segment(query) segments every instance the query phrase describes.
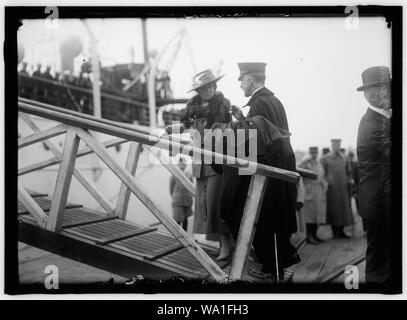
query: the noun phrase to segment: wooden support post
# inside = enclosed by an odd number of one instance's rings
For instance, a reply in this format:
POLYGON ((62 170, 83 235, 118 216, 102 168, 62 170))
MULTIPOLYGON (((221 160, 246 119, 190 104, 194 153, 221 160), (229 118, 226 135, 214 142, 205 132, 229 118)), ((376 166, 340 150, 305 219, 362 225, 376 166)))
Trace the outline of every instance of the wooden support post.
POLYGON ((82 129, 77 130, 78 135, 82 138, 89 147, 91 147, 100 158, 139 199, 167 229, 191 254, 208 272, 215 280, 221 282, 227 280, 227 275, 189 235, 177 224, 173 218, 166 214, 164 212, 161 208, 159 208, 149 196, 145 194, 137 183, 134 177, 126 170, 118 165, 101 144, 92 137, 89 133, 82 129))
POLYGON ((61 124, 50 129, 43 131, 36 132, 26 137, 21 137, 23 138, 18 139, 18 148, 20 148, 39 142, 62 134, 66 132, 66 125, 62 124, 61 124))
MULTIPOLYGON (((120 189, 117 201, 115 213, 120 219, 125 220, 126 218, 129 200, 130 198, 130 191, 128 187, 123 183, 121 183, 120 189)), ((127 160, 126 161, 125 168, 133 177, 135 174, 139 158, 143 147, 141 143, 131 142, 130 143, 127 160)))
POLYGON ((19 200, 24 206, 34 217, 37 221, 40 226, 44 228, 46 228, 45 227, 47 223, 47 216, 38 204, 22 186, 18 185, 18 198, 19 200))
POLYGON ((60 167, 58 173, 50 210, 49 216, 46 228, 51 231, 57 232, 61 230, 63 223, 63 218, 71 181, 74 169, 76 157, 80 140, 76 133, 76 129, 69 127, 66 135, 60 167))
POLYGON ((248 192, 247 198, 241 222, 235 251, 229 276, 230 280, 241 280, 254 237, 256 226, 260 212, 265 191, 267 187, 267 177, 255 173, 252 177, 248 192))
POLYGON ((191 195, 195 196, 195 188, 193 184, 185 175, 179 168, 179 167, 172 164, 165 160, 156 152, 149 146, 144 146, 156 159, 160 161, 177 180, 179 182, 191 193, 191 195))

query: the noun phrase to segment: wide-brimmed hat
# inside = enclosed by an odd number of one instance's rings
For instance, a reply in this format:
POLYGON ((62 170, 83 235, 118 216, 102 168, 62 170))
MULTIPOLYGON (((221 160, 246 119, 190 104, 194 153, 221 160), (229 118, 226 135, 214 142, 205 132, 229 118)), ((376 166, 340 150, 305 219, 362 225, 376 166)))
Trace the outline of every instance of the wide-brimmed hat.
POLYGON ((191 89, 186 92, 189 92, 194 91, 203 86, 213 82, 216 82, 221 79, 224 75, 225 74, 216 76, 214 74, 210 69, 207 69, 197 74, 193 77, 193 84, 191 89))
POLYGON ((374 66, 376 67, 371 67, 365 70, 362 74, 362 79, 363 85, 357 88, 357 91, 362 91, 367 88, 380 85, 383 84, 389 83, 391 82, 390 71, 388 67, 384 66, 374 66))
POLYGON ((245 74, 251 74, 264 75, 265 71, 266 63, 260 62, 241 62, 243 63, 238 63, 238 65, 240 72, 238 79, 239 82, 242 79, 245 74))

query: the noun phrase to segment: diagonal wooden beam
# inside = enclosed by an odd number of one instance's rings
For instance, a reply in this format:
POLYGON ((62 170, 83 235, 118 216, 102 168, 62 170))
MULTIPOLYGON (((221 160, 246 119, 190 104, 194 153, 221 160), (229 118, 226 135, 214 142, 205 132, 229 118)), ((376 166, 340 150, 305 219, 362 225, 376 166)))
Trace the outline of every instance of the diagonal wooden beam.
POLYGON ((34 217, 37 221, 40 226, 44 228, 46 228, 45 227, 47 223, 47 216, 40 206, 38 204, 30 195, 21 185, 18 185, 18 198, 19 200, 24 206, 34 217))
POLYGON ((108 215, 114 215, 115 213, 113 207, 110 203, 99 190, 95 187, 93 183, 82 174, 78 169, 74 168, 73 174, 75 177, 92 196, 105 211, 108 215))
POLYGON ((66 136, 60 165, 53 195, 48 219, 46 229, 51 231, 58 232, 61 230, 63 223, 63 218, 71 181, 74 169, 76 157, 80 141, 75 128, 69 126, 66 136))
MULTIPOLYGON (((75 177, 83 186, 94 198, 98 203, 105 211, 108 215, 114 215, 114 210, 112 206, 109 202, 97 188, 78 170, 74 168, 73 173, 75 177)), ((48 141, 44 141, 44 142, 55 156, 55 157, 60 163, 62 156, 58 149, 52 142, 48 141)), ((22 118, 27 124, 34 132, 38 132, 39 128, 35 124, 29 116, 21 113, 22 118)))
MULTIPOLYGON (((134 177, 136 170, 141 152, 143 148, 141 144, 134 142, 130 142, 129 150, 128 155, 125 166, 126 170, 134 177)), ((131 191, 129 189, 124 183, 121 183, 120 189, 117 201, 116 207, 115 214, 119 216, 120 219, 125 220, 127 213, 128 205, 131 191)))
POLYGON ((101 144, 92 137, 89 133, 82 129, 78 128, 77 132, 81 139, 90 147, 91 147, 100 158, 119 178, 139 199, 169 231, 191 254, 208 272, 216 281, 224 281, 227 279, 227 275, 188 234, 168 215, 164 213, 162 209, 158 207, 150 197, 144 193, 134 177, 126 170, 118 165, 101 144))
POLYGON ((18 139, 18 148, 21 148, 44 140, 49 139, 62 134, 66 132, 67 128, 67 126, 63 124, 60 124, 56 126, 47 130, 37 132, 25 137, 18 139))
POLYGON ((252 244, 260 211, 261 210, 264 194, 267 187, 267 177, 256 174, 252 176, 249 188, 246 202, 240 226, 237 242, 229 276, 230 280, 241 280, 252 244))
POLYGON ((191 195, 195 196, 195 188, 193 184, 179 168, 179 167, 170 163, 160 155, 153 149, 149 146, 145 146, 146 149, 158 160, 159 160, 162 165, 166 168, 167 168, 170 173, 188 190, 191 195))
MULTIPOLYGON (((54 157, 49 159, 35 164, 29 165, 18 170, 18 175, 22 175, 26 174, 45 168, 59 163, 60 161, 58 157, 54 157)), ((108 148, 122 144, 128 142, 128 140, 120 138, 116 138, 102 143, 107 148, 108 148)), ((84 147, 84 148, 78 151, 78 153, 77 158, 85 156, 90 154, 94 152, 88 147, 84 147)))

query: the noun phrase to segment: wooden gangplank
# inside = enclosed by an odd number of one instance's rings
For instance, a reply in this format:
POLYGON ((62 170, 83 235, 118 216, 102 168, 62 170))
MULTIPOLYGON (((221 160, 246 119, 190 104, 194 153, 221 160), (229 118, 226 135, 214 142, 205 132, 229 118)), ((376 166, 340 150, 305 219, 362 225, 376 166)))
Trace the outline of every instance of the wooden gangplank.
MULTIPOLYGON (((62 230, 57 233, 45 230, 38 225, 36 219, 25 209, 23 204, 19 201, 19 240, 24 243, 104 269, 129 278, 141 273, 147 277, 163 279, 174 276, 180 276, 188 278, 200 278, 209 279, 209 274, 201 264, 170 234, 161 232, 155 227, 146 227, 127 221, 121 220, 117 217, 107 216, 100 212, 86 209, 77 204, 68 203, 65 210, 62 230), (105 261, 99 263, 93 256, 100 254, 105 261), (78 253, 77 258, 72 252, 78 253)), ((52 199, 40 193, 30 192, 39 206, 48 214, 52 199)), ((250 259, 247 265, 249 269, 259 270, 262 266, 250 259)), ((230 269, 230 261, 217 261, 218 265, 226 270, 230 269)), ((219 252, 209 248, 204 249, 214 260, 219 252)), ((244 280, 255 281, 247 273, 244 280)))
MULTIPOLYGON (((249 254, 262 201, 262 197, 269 178, 279 179, 291 183, 298 183, 301 175, 314 173, 290 171, 247 160, 233 157, 169 139, 138 132, 130 127, 100 119, 70 114, 51 106, 46 107, 19 101, 19 115, 34 133, 26 137, 19 138, 19 149, 43 140, 55 156, 44 162, 20 169, 19 174, 25 174, 45 167, 56 161, 60 163, 52 199, 48 198, 48 202, 38 195, 33 198, 22 185, 18 184, 18 198, 29 213, 19 215, 22 237, 39 245, 49 246, 48 250, 57 250, 58 243, 68 243, 83 253, 75 257, 82 259, 92 253, 103 251, 105 255, 115 253, 112 265, 118 265, 117 261, 126 256, 127 261, 120 263, 127 267, 126 271, 135 272, 127 266, 137 261, 183 275, 194 277, 210 276, 214 281, 244 280, 248 269, 257 267, 251 265, 249 254), (251 182, 232 263, 228 271, 214 259, 216 255, 205 250, 168 215, 152 199, 134 177, 141 147, 155 155, 151 147, 168 150, 175 147, 184 153, 214 159, 218 163, 239 168, 244 167, 253 168, 251 182), (76 158, 90 152, 94 152, 121 181, 120 199, 115 209, 93 183, 85 178, 75 166, 76 158), (172 235, 160 234, 157 230, 136 225, 125 220, 130 193, 135 195, 172 235), (73 176, 81 183, 105 211, 105 215, 78 207, 72 209, 67 201, 71 180, 73 176), (90 130, 106 134, 129 141, 131 145, 125 167, 121 166, 106 150, 112 143, 100 143, 90 130), (60 122, 56 127, 42 131, 33 123, 32 115, 60 122), (58 134, 65 134, 65 142, 62 152, 47 140, 58 134), (79 141, 85 142, 86 148, 79 150, 79 141), (77 215, 73 216, 73 209, 77 215)), ((182 185, 194 193, 193 185, 178 171, 159 159, 182 185)))

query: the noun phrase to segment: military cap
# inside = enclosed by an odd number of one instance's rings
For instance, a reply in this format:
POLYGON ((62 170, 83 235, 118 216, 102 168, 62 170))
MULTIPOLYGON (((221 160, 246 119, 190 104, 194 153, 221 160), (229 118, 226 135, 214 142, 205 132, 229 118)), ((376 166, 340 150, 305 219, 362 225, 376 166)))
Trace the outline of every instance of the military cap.
POLYGON ((340 139, 331 139, 331 145, 333 146, 340 147, 341 143, 342 140, 340 139))
POLYGON ((238 63, 238 66, 240 70, 240 74, 238 80, 239 82, 245 74, 253 74, 264 75, 265 73, 265 71, 266 63, 260 62, 246 62, 244 63, 238 63))

